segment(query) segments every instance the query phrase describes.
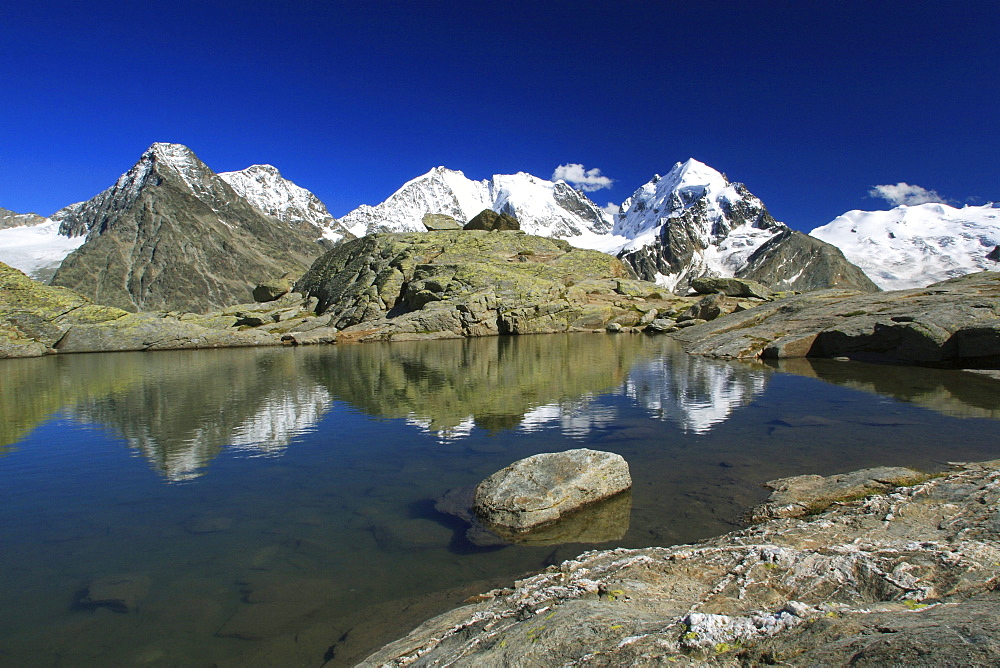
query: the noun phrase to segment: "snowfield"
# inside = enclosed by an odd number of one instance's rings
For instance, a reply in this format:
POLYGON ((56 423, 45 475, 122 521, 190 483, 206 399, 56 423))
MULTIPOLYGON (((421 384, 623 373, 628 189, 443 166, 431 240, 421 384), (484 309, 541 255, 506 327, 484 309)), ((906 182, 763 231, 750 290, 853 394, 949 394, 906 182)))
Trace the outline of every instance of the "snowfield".
POLYGON ((0 261, 23 272, 32 278, 44 282, 48 282, 67 255, 82 245, 86 241, 86 236, 68 237, 59 234, 60 222, 47 218, 43 224, 12 228, 0 230, 0 261))
POLYGON ((1000 244, 1000 208, 995 204, 958 208, 939 203, 927 203, 916 205, 901 205, 889 211, 850 211, 811 232, 812 236, 839 247, 850 261, 858 266, 883 290, 896 290, 922 287, 943 280, 979 271, 1000 269, 1000 263, 986 257, 1000 244))

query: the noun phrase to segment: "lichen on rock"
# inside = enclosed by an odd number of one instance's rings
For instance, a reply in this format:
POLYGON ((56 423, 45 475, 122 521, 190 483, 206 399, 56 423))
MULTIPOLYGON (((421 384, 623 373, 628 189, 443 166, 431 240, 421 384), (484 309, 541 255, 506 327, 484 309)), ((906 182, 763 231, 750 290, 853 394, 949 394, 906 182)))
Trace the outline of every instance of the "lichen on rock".
POLYGON ((626 326, 636 326, 651 307, 669 311, 692 300, 670 296, 654 284, 636 280, 622 262, 604 253, 573 248, 567 242, 514 232, 468 231, 370 235, 344 244, 320 257, 294 288, 318 300, 318 313, 330 314, 332 325, 341 330, 341 341, 394 340, 575 331, 601 329, 611 320, 626 326))

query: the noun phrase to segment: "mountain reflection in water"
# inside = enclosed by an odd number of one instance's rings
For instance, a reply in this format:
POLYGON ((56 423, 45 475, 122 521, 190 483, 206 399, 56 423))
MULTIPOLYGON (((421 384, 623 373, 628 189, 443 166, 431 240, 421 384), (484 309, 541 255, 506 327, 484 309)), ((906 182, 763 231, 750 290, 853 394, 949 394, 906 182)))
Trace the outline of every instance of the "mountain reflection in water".
MULTIPOLYGON (((614 405, 597 405, 600 395, 623 395, 645 409, 652 418, 672 422, 685 433, 705 434, 765 391, 771 369, 756 362, 724 362, 687 355, 671 340, 629 336, 552 335, 472 339, 459 342, 413 342, 288 350, 269 348, 234 351, 188 351, 158 354, 126 353, 6 361, 4 382, 0 389, 0 455, 52 416, 62 413, 78 421, 104 427, 119 435, 168 481, 180 482, 203 474, 207 465, 224 450, 244 456, 280 456, 294 437, 316 428, 333 401, 341 401, 373 417, 402 420, 443 443, 468 437, 474 428, 531 432, 555 426, 567 437, 581 439, 616 422, 619 413, 614 405)), ((770 362, 777 370, 813 377, 860 390, 885 394, 954 416, 1000 417, 1000 382, 952 371, 800 359, 770 362)))
POLYGON ((9 447, 53 415, 62 413, 78 421, 104 427, 119 435, 168 481, 180 482, 199 476, 224 449, 246 456, 279 456, 295 436, 315 428, 333 401, 342 401, 373 417, 399 418, 444 442, 468 436, 475 427, 497 432, 512 429, 531 431, 557 424, 567 436, 585 437, 589 431, 609 425, 617 418, 613 407, 593 405, 596 396, 621 393, 646 408, 653 417, 669 420, 694 434, 706 431, 763 390, 767 376, 765 370, 687 356, 666 339, 652 341, 634 336, 555 335, 527 337, 494 337, 456 342, 413 342, 291 350, 267 348, 236 351, 107 354, 11 361, 0 396, 0 409, 6 417, 1 447, 9 447))

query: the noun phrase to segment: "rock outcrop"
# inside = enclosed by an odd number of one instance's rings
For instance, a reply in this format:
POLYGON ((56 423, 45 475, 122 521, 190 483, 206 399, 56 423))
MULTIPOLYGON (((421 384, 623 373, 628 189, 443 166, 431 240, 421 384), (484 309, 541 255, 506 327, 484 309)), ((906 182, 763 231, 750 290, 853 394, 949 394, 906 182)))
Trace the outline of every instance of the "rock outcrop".
POLYGON ((541 453, 518 461, 491 475, 477 486, 473 506, 476 515, 489 529, 505 533, 524 533, 556 522, 565 516, 631 488, 632 482, 628 465, 620 455, 583 448, 556 453, 541 453))
POLYGON ((288 277, 281 278, 263 282, 259 284, 253 289, 252 294, 254 301, 260 303, 273 301, 286 294, 291 292, 294 282, 288 277))
POLYGON ((456 221, 454 217, 444 214, 426 213, 422 219, 422 223, 428 231, 462 230, 462 225, 456 221))
POLYGON ((80 352, 99 352, 282 345, 294 336, 297 342, 331 342, 335 340, 335 330, 329 330, 329 318, 317 317, 314 311, 315 301, 298 294, 291 294, 263 304, 240 304, 215 312, 196 314, 176 312, 132 313, 117 308, 95 304, 85 297, 69 289, 43 285, 30 279, 24 273, 0 263, 0 357, 34 357, 46 354, 80 352))
POLYGON ((759 247, 747 260, 746 265, 737 272, 738 277, 763 283, 775 291, 807 291, 831 288, 839 288, 857 290, 864 292, 876 292, 880 290, 861 269, 849 262, 838 247, 797 231, 784 230, 759 247))
POLYGON ((500 231, 511 231, 520 230, 520 224, 515 217, 503 212, 499 213, 493 211, 489 209, 485 209, 475 216, 462 229, 469 230, 500 231))
POLYGON ((747 517, 754 523, 784 517, 796 517, 821 512, 836 503, 861 498, 886 491, 895 487, 913 484, 926 480, 928 476, 913 469, 901 467, 879 467, 823 477, 818 475, 803 475, 769 481, 764 486, 773 490, 767 501, 753 509, 747 517))
POLYGON ((718 292, 731 297, 751 297, 763 299, 769 298, 772 290, 757 282, 746 279, 703 276, 691 280, 691 288, 699 294, 713 294, 718 292))
POLYGON ((692 301, 675 297, 653 284, 633 279, 628 268, 615 258, 599 252, 576 249, 564 241, 527 235, 520 232, 459 231, 372 235, 346 243, 322 256, 296 284, 296 291, 318 299, 318 313, 331 316, 331 324, 341 330, 340 341, 396 340, 591 330, 616 322, 624 327, 638 326, 648 311, 678 312, 692 301))
POLYGON ((964 466, 945 475, 853 501, 840 502, 811 518, 780 518, 693 545, 591 552, 476 598, 476 602, 431 619, 405 637, 368 657, 362 666, 590 665, 601 666, 638 665, 994 665, 1000 662, 1000 601, 995 564, 1000 562, 1000 533, 995 520, 1000 509, 1000 461, 964 466))
POLYGON ((0 229, 38 225, 44 222, 45 218, 35 213, 28 213, 22 214, 0 207, 0 229))
POLYGON ((692 353, 727 358, 847 357, 858 360, 978 366, 994 364, 1000 359, 1000 272, 979 272, 918 289, 869 294, 838 290, 817 291, 774 301, 672 334, 692 353))

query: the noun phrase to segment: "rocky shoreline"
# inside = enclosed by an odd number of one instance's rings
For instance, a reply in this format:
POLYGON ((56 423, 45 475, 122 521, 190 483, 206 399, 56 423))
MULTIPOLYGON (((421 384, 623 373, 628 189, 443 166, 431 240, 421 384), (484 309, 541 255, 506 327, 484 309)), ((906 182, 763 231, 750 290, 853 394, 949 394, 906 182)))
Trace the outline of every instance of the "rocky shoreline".
POLYGON ((673 336, 683 343, 688 353, 723 358, 843 357, 863 361, 995 368, 1000 358, 1000 273, 983 271, 940 282, 924 288, 865 294, 841 290, 820 290, 793 296, 677 332, 673 336))
MULTIPOLYGON (((414 340, 539 333, 602 331, 611 324, 620 330, 644 327, 660 317, 681 315, 699 298, 674 296, 652 283, 637 280, 622 262, 603 253, 572 248, 566 242, 514 232, 489 232, 472 230, 373 235, 344 244, 321 258, 295 286, 288 281, 259 286, 258 302, 241 304, 205 313, 162 311, 134 313, 97 303, 67 288, 43 285, 0 263, 0 358, 37 356, 60 353, 128 351, 414 340)), ((763 300, 747 298, 745 308, 763 300)))
POLYGON ((875 469, 826 478, 802 476, 767 483, 775 490, 768 502, 749 514, 761 523, 692 545, 588 552, 536 575, 470 599, 469 604, 429 620, 405 637, 373 653, 361 666, 500 665, 620 666, 625 665, 996 665, 1000 660, 1000 460, 975 464, 955 464, 949 472, 928 476, 906 469, 875 469))
POLYGON ((680 297, 634 277, 622 262, 602 253, 571 248, 566 242, 512 232, 443 231, 422 233, 373 235, 344 244, 325 255, 293 286, 289 279, 258 287, 257 301, 206 313, 132 312, 94 303, 69 289, 39 284, 15 269, 0 264, 0 358, 41 356, 45 354, 415 340, 559 332, 627 332, 668 333, 682 343, 688 353, 724 358, 846 357, 853 360, 994 369, 1000 361, 1000 272, 978 272, 919 289, 869 294, 831 288, 800 294, 774 293, 749 280, 701 278, 691 282, 702 294, 680 297))

